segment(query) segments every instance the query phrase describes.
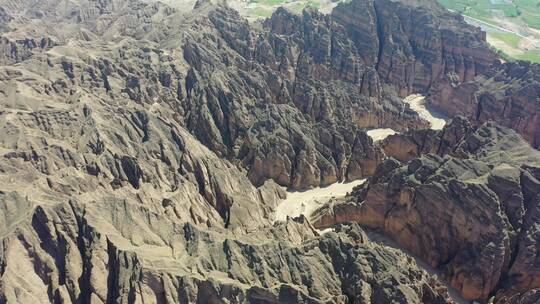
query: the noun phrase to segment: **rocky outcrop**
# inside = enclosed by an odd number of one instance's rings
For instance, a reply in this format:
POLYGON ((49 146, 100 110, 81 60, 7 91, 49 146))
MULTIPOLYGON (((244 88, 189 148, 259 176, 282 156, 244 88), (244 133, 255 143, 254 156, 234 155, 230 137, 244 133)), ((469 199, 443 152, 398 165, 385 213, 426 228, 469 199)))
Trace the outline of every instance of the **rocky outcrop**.
MULTIPOLYGON (((342 140, 343 134, 357 134, 356 128, 390 127, 400 131, 428 125, 419 119, 395 96, 403 96, 416 91, 426 91, 448 73, 465 82, 485 72, 496 58, 489 50, 479 30, 463 25, 463 19, 428 1, 434 9, 427 10, 425 6, 381 1, 354 1, 347 4, 340 4, 329 17, 308 9, 299 16, 280 8, 263 25, 266 32, 260 34, 234 13, 222 8, 209 13, 209 20, 218 31, 212 39, 193 38, 184 49, 184 57, 192 67, 187 85, 190 119, 187 128, 194 128, 198 138, 221 155, 231 155, 241 159, 256 184, 270 177, 282 184, 300 188, 322 185, 349 178, 350 171, 372 174, 372 170, 357 167, 350 170, 343 169, 351 166, 351 145, 356 139, 342 140), (254 97, 255 105, 251 111, 244 108, 254 97), (413 27, 412 23, 420 14, 421 26, 413 27), (233 109, 229 107, 233 100, 244 100, 233 109), (361 18, 356 18, 354 12, 369 12, 361 18), (264 112, 256 105, 259 100, 265 103, 264 112), (327 134, 334 138, 331 145, 323 136, 328 138, 327 134), (226 44, 233 52, 220 50, 226 44), (239 83, 250 83, 249 87, 235 85, 239 83), (278 138, 268 140, 270 132, 278 138), (223 71, 219 76, 213 74, 216 70, 223 71), (230 128, 231 121, 236 123, 235 129, 230 128), (237 62, 233 67, 227 62, 237 62)), ((368 160, 373 163, 378 161, 379 157, 373 157, 368 160)), ((363 156, 375 154, 362 152, 363 156)))
POLYGON ((439 82, 431 91, 427 100, 429 105, 449 116, 462 115, 468 117, 474 124, 481 124, 487 121, 493 120, 504 126, 514 129, 520 134, 533 146, 537 148, 540 146, 540 118, 539 114, 540 106, 540 65, 523 62, 512 62, 496 66, 490 70, 487 74, 472 81, 461 83, 456 83, 450 80, 439 82))
POLYGON ((453 75, 462 82, 470 81, 477 75, 483 75, 496 60, 496 55, 489 50, 485 41, 485 34, 474 28, 465 26, 462 17, 448 11, 436 3, 429 1, 374 1, 352 1, 351 3, 338 5, 331 14, 336 21, 344 26, 354 43, 363 62, 376 68, 381 82, 393 84, 400 96, 404 97, 414 92, 425 92, 447 75, 453 75))
MULTIPOLYGON (((298 16, 280 8, 265 22, 253 26, 226 5, 199 1, 192 12, 177 11, 158 1, 28 1, 0 0, 1 27, 0 47, 0 302, 131 303, 135 302, 266 303, 349 303, 353 302, 452 303, 438 279, 425 274, 407 254, 372 242, 357 224, 344 224, 321 236, 305 218, 273 223, 275 206, 286 195, 279 185, 300 189, 376 175, 366 187, 355 192, 356 198, 388 183, 396 191, 403 181, 411 189, 424 187, 435 165, 443 169, 447 162, 435 157, 415 162, 417 169, 390 160, 383 163, 384 153, 390 154, 391 144, 378 146, 365 134, 365 128, 388 127, 401 132, 429 126, 399 98, 407 93, 430 90, 447 76, 461 83, 484 74, 492 58, 479 31, 464 25, 462 20, 428 1, 355 1, 340 5, 331 16, 308 9, 298 16), (394 184, 385 178, 393 174, 402 179, 394 184), (369 12, 365 18, 354 19, 354 12, 369 12)), ((448 263, 447 277, 468 297, 481 297, 500 290, 499 299, 535 299, 531 288, 537 286, 535 204, 538 176, 532 151, 498 137, 511 134, 493 124, 479 130, 457 122, 442 135, 434 133, 412 155, 434 151, 435 143, 448 142, 440 154, 472 159, 449 162, 448 172, 435 172, 443 200, 429 200, 433 207, 421 209, 427 219, 441 202, 457 205, 477 239, 452 226, 449 213, 441 210, 439 223, 447 233, 437 239, 440 249, 428 251, 434 242, 417 247, 435 266, 448 263), (454 239, 470 246, 462 252, 454 239), (476 199, 468 190, 485 195, 476 199), (500 166, 504 159, 512 169, 500 166)), ((391 229, 408 232, 398 226, 412 219, 405 212, 391 229)), ((346 216, 358 214, 356 200, 342 206, 354 206, 346 216)), ((409 239, 418 240, 413 228, 409 239)), ((403 193, 404 202, 414 195, 403 193)))
POLYGON ((354 221, 371 228, 378 229, 434 267, 440 269, 453 287, 469 300, 486 300, 494 295, 497 302, 506 304, 505 300, 539 287, 538 261, 535 257, 539 242, 537 225, 538 193, 538 168, 540 164, 540 152, 533 149, 512 130, 489 123, 474 129, 463 118, 455 120, 440 131, 423 131, 393 136, 386 141, 386 152, 400 151, 396 146, 409 146, 409 152, 404 154, 399 152, 395 155, 409 161, 404 164, 392 158, 387 159, 377 170, 367 183, 355 190, 347 200, 335 202, 317 211, 314 217, 314 225, 322 229, 335 223, 354 221), (423 153, 432 153, 413 159, 423 153))
POLYGON ((82 204, 75 201, 59 205, 38 207, 32 212, 31 220, 20 224, 17 233, 4 239, 0 248, 2 283, 0 297, 4 303, 22 303, 39 298, 38 302, 137 303, 141 302, 210 303, 295 303, 302 301, 313 303, 347 303, 351 301, 387 302, 397 298, 402 303, 449 303, 445 289, 432 277, 418 268, 413 260, 400 252, 371 242, 358 225, 344 225, 321 237, 305 219, 289 220, 274 227, 233 238, 224 231, 208 230, 189 223, 182 224, 170 219, 161 211, 144 208, 136 202, 110 200, 103 203, 82 204))
MULTIPOLYGON (((358 54, 341 26, 333 23, 330 17, 309 10, 301 17, 279 9, 261 29, 255 29, 233 10, 224 6, 201 2, 189 18, 158 4, 137 5, 121 2, 111 6, 106 3, 97 8, 84 6, 73 8, 75 19, 66 18, 63 22, 83 22, 82 30, 77 33, 66 30, 62 37, 43 26, 31 34, 50 37, 60 45, 50 50, 51 45, 39 50, 13 51, 13 44, 8 45, 6 63, 23 62, 22 67, 40 75, 44 69, 58 70, 53 83, 38 90, 40 94, 61 94, 67 96, 80 89, 99 91, 103 98, 128 99, 147 107, 156 102, 176 114, 172 118, 220 157, 243 166, 256 186, 271 178, 282 185, 297 188, 307 188, 354 178, 359 174, 372 174, 374 165, 382 160, 382 154, 361 135, 364 128, 388 125, 400 130, 427 125, 415 113, 406 107, 390 88, 384 91, 375 68, 368 66, 344 67, 358 54), (109 49, 98 47, 95 52, 83 52, 94 49, 95 40, 105 46, 114 34, 125 35, 124 43, 112 44, 109 49), (354 148, 367 158, 360 161, 352 158, 354 148), (73 41, 68 45, 62 45, 67 36, 73 41), (326 42, 336 39, 334 48, 326 42), (365 167, 359 167, 363 161, 370 163, 365 167), (287 24, 296 24, 285 31, 287 24), (109 24, 102 28, 105 18, 109 24)), ((58 3, 52 2, 40 19, 47 22, 64 13, 58 3)), ((11 71, 4 78, 6 82, 17 77, 11 71)))
POLYGON ((252 181, 259 184, 270 177, 283 185, 301 188, 323 185, 372 173, 375 166, 359 167, 361 162, 352 159, 354 148, 370 163, 379 163, 383 156, 368 140, 360 129, 392 123, 398 130, 425 124, 390 91, 384 92, 374 69, 365 67, 354 59, 357 55, 355 48, 340 25, 333 23, 330 17, 308 10, 300 17, 280 8, 264 25, 267 32, 256 32, 235 13, 225 8, 218 8, 210 13, 208 20, 201 20, 201 25, 218 29, 212 39, 191 38, 201 43, 187 43, 184 49, 184 57, 191 67, 186 85, 188 126, 202 142, 221 155, 239 158, 248 171, 252 181), (230 47, 231 51, 223 51, 224 44, 230 47), (233 67, 227 62, 238 62, 233 67), (222 71, 218 76, 214 71, 222 71))
MULTIPOLYGON (((254 29, 235 12, 225 6, 200 3, 194 14, 187 16, 160 3, 129 1, 68 2, 62 1, 4 1, 0 4, 11 17, 6 29, 18 28, 2 37, 0 78, 0 303, 109 303, 160 302, 239 303, 344 303, 359 301, 418 303, 451 303, 439 281, 422 270, 403 252, 372 243, 357 225, 346 225, 322 236, 303 218, 273 225, 274 209, 285 193, 271 178, 288 187, 303 188, 371 175, 383 158, 382 150, 375 146, 362 128, 391 121, 402 130, 425 124, 389 90, 385 91, 372 68, 363 80, 346 79, 322 60, 318 70, 310 70, 312 60, 330 57, 312 49, 330 35, 314 35, 332 23, 328 17, 309 11, 298 21, 306 27, 291 34, 254 29), (334 75, 328 84, 324 75, 334 75)), ((284 11, 284 18, 298 18, 284 11)))
POLYGON ((51 39, 43 38, 38 40, 30 39, 19 40, 14 42, 4 37, 0 37, 0 64, 4 65, 8 65, 13 64, 29 59, 32 55, 32 50, 35 48, 47 49, 53 47, 54 43, 51 39))
POLYGON ((383 140, 380 144, 386 156, 405 162, 425 154, 435 154, 441 156, 450 155, 460 158, 470 158, 479 159, 490 164, 507 163, 515 165, 537 163, 537 152, 518 134, 512 130, 490 121, 479 126, 474 126, 465 117, 458 116, 448 122, 442 130, 424 130, 410 131, 402 134, 392 135, 383 140))
MULTIPOLYGON (((68 91, 82 85, 88 88, 102 87, 112 96, 126 96, 135 102, 149 104, 158 99, 178 114, 173 118, 216 154, 244 167, 255 184, 260 186, 266 179, 273 179, 282 185, 297 188, 308 188, 372 174, 375 165, 381 161, 381 153, 361 135, 365 128, 389 127, 400 131, 428 126, 397 97, 418 91, 426 91, 447 73, 454 73, 462 82, 483 73, 495 58, 487 49, 482 32, 464 25, 463 20, 429 1, 422 5, 385 1, 356 1, 339 5, 330 16, 308 9, 298 16, 279 8, 261 27, 254 27, 230 8, 201 1, 188 17, 159 3, 136 6, 132 1, 114 3, 104 2, 74 6, 68 14, 59 2, 53 1, 47 8, 36 6, 44 23, 66 15, 62 22, 84 24, 78 33, 68 30, 61 36, 43 26, 31 32, 61 42, 67 37, 80 41, 72 49, 93 47, 85 40, 99 40, 105 43, 118 33, 137 43, 126 42, 104 56, 89 56, 81 52, 70 54, 52 52, 48 54, 65 55, 61 64, 68 80, 58 79, 54 89, 68 91), (125 65, 125 58, 142 58, 141 62, 125 65), (365 18, 355 19, 354 12, 369 11, 365 18), (362 150, 353 153, 355 142, 362 142, 362 150), (364 155, 360 163, 355 155, 364 155)), ((17 10, 8 4, 8 11, 17 10)))

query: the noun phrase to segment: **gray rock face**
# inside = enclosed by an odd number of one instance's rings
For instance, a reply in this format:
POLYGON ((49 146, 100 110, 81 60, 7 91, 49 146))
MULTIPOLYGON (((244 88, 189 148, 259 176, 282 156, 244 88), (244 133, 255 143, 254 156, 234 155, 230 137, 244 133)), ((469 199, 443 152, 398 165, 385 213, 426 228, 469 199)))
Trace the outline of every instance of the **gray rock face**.
POLYGON ((281 11, 285 18, 298 18, 306 27, 290 34, 252 28, 230 8, 199 3, 192 14, 185 15, 162 4, 133 1, 0 1, 2 21, 0 86, 0 303, 165 303, 346 303, 353 301, 420 303, 451 303, 437 279, 426 274, 404 253, 371 242, 357 225, 345 225, 321 237, 305 219, 272 225, 275 206, 285 195, 279 184, 303 188, 371 175, 384 156, 362 129, 392 120, 402 130, 425 124, 390 91, 384 91, 373 68, 362 79, 348 79, 329 69, 331 62, 320 63, 318 73, 312 61, 330 57, 312 49, 330 35, 315 36, 331 23, 330 18, 311 11, 299 18, 281 11), (332 73, 333 82, 322 83, 332 73))
MULTIPOLYGON (((30 1, 0 0, 0 255, 0 302, 5 303, 300 303, 452 303, 437 278, 427 275, 408 255, 370 241, 357 224, 344 224, 321 236, 305 218, 273 224, 274 209, 285 193, 279 185, 301 189, 374 175, 371 186, 404 165, 383 160, 388 147, 376 145, 365 133, 365 128, 390 127, 403 132, 428 126, 399 99, 406 94, 435 87, 447 72, 462 82, 483 74, 493 58, 478 30, 465 26, 459 18, 429 1, 355 1, 339 6, 331 16, 308 10, 297 16, 281 9, 262 24, 250 24, 230 8, 201 1, 189 13, 177 11, 160 2, 112 0, 96 1, 30 1), (366 11, 366 18, 354 19, 353 12, 366 11)), ((483 298, 499 283, 510 286, 502 288, 500 298, 534 300, 535 294, 526 289, 537 285, 535 250, 537 246, 535 204, 538 174, 534 163, 509 173, 491 166, 505 160, 531 157, 530 150, 496 139, 507 131, 492 126, 485 130, 440 136, 452 151, 457 142, 463 156, 488 155, 451 166, 444 189, 471 194, 461 185, 469 180, 460 173, 480 179, 475 187, 493 190, 473 203, 493 206, 487 211, 480 209, 472 220, 496 221, 478 234, 479 243, 460 234, 456 240, 469 240, 474 266, 455 259, 448 272, 454 286, 473 286, 463 293, 483 298), (491 265, 489 261, 505 261, 501 269, 491 265), (507 147, 509 155, 492 152, 507 147), (475 270, 486 276, 468 276, 475 270)), ((429 168, 445 164, 438 158, 417 164, 422 178, 430 178, 429 168)), ((454 257, 443 248, 429 260, 444 263, 454 257)), ((417 181, 407 174, 396 174, 414 186, 417 181)))
POLYGON ((457 83, 449 79, 438 82, 431 90, 427 101, 432 107, 449 116, 462 115, 468 117, 471 122, 478 125, 488 121, 496 121, 502 125, 513 129, 521 135, 535 148, 540 147, 540 134, 539 130, 540 122, 539 112, 540 108, 540 65, 526 62, 513 62, 494 66, 484 75, 469 82, 457 83))
POLYGON ((426 92, 446 74, 454 74, 462 82, 470 81, 477 75, 484 74, 496 59, 485 43, 485 34, 476 29, 465 26, 461 16, 451 13, 436 3, 429 1, 372 1, 354 1, 346 5, 339 5, 332 13, 338 23, 343 24, 352 38, 364 61, 375 66, 381 82, 390 83, 395 87, 400 96, 405 96, 413 92, 426 92))
POLYGON ((7 63, 36 60, 44 67, 55 63, 52 57, 61 56, 62 77, 56 80, 55 91, 71 92, 78 87, 105 89, 109 96, 120 96, 147 105, 157 101, 177 114, 174 119, 217 155, 239 164, 246 169, 252 182, 259 186, 269 179, 293 188, 307 188, 370 175, 383 156, 362 133, 362 128, 385 127, 401 130, 428 126, 416 114, 405 106, 398 97, 417 91, 426 91, 446 73, 455 73, 464 82, 486 70, 494 59, 478 30, 463 25, 463 20, 428 1, 422 4, 385 1, 356 1, 338 6, 332 15, 325 15, 309 10, 298 16, 279 8, 262 26, 251 26, 233 10, 223 6, 201 2, 187 16, 159 3, 144 4, 128 1, 71 4, 65 7, 58 1, 36 5, 25 2, 15 5, 7 0, 6 11, 16 24, 22 12, 35 18, 10 36, 24 36, 24 47, 6 40, 3 54, 7 63), (48 24, 61 19, 66 29, 60 34, 38 23, 48 24), (94 53, 65 53, 66 49, 97 49, 94 53), (35 51, 41 58, 31 52, 34 47, 49 49, 54 45, 55 40, 59 46, 50 51, 35 51), (354 12, 369 11, 365 19, 355 19, 354 12), (94 48, 94 40, 108 47, 94 48), (125 36, 121 44, 116 43, 118 34, 125 36), (416 27, 412 27, 413 19, 420 19, 416 27), (78 42, 65 45, 66 38, 78 42), (440 45, 453 45, 452 49, 443 49, 440 45), (363 155, 360 162, 355 155, 363 155), (37 37, 45 37, 38 43, 37 37))
POLYGON ((106 202, 83 206, 74 201, 52 207, 40 206, 33 211, 30 222, 20 225, 16 236, 5 238, 2 244, 2 291, 0 299, 6 303, 25 303, 39 296, 41 302, 96 303, 226 303, 347 303, 351 301, 388 302, 398 298, 401 303, 448 303, 444 288, 423 271, 418 269, 414 261, 400 252, 371 242, 357 225, 345 225, 321 237, 303 218, 240 236, 232 236, 224 230, 210 230, 188 223, 181 223, 156 211, 142 210, 140 205, 113 199, 106 202))
POLYGON ((372 67, 355 62, 358 53, 343 28, 329 17, 307 10, 301 17, 280 9, 263 25, 265 32, 256 31, 234 13, 222 7, 211 12, 205 26, 218 29, 213 39, 193 38, 184 49, 184 56, 192 68, 188 73, 187 96, 189 121, 187 125, 201 141, 219 154, 240 159, 254 184, 260 184, 269 177, 281 184, 299 188, 311 187, 372 174, 375 165, 382 159, 382 155, 359 128, 363 128, 391 124, 400 130, 424 124, 390 92, 384 92, 376 72, 372 67), (364 165, 352 157, 357 154, 363 155, 364 165), (225 45, 231 50, 222 50, 225 45))
POLYGON ((381 230, 401 245, 442 271, 452 286, 458 290, 467 300, 486 300, 495 294, 498 303, 505 303, 534 288, 540 288, 538 266, 535 252, 539 245, 537 217, 539 184, 537 175, 540 164, 540 152, 532 148, 512 130, 489 123, 477 128, 472 128, 465 119, 457 118, 439 132, 428 131, 412 132, 391 137, 383 144, 391 156, 394 151, 400 151, 396 146, 410 146, 410 153, 395 155, 411 160, 404 164, 392 158, 384 162, 366 184, 355 190, 350 198, 319 210, 315 216, 314 226, 323 228, 337 222, 355 221, 368 227, 381 230), (416 158, 423 153, 433 153, 416 158))
POLYGON ((441 131, 429 130, 418 130, 390 136, 381 142, 381 146, 386 155, 405 162, 424 154, 450 155, 460 158, 472 158, 484 161, 491 165, 497 165, 501 163, 507 163, 518 166, 522 164, 538 164, 537 151, 530 146, 521 136, 514 131, 491 121, 478 126, 472 125, 466 118, 458 116, 447 123, 441 131))

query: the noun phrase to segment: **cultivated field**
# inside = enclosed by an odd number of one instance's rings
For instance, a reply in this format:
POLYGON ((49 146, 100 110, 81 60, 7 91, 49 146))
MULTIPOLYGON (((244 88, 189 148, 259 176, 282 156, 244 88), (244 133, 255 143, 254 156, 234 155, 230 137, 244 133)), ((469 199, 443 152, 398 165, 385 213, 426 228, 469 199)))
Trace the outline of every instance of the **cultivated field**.
POLYGON ((451 10, 459 12, 467 17, 468 21, 483 28, 488 33, 488 42, 507 56, 511 58, 536 62, 540 62, 540 0, 439 0, 440 3, 451 10))

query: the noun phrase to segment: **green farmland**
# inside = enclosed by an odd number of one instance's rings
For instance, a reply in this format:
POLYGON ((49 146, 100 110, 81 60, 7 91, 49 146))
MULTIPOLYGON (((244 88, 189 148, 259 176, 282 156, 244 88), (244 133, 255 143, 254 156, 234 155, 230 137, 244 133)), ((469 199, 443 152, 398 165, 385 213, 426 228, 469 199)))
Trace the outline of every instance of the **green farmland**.
POLYGON ((471 18, 467 21, 476 20, 487 33, 489 43, 510 58, 522 60, 526 60, 540 63, 540 0, 460 0, 456 1, 450 0, 437 0, 444 6, 449 9, 460 13, 471 18))

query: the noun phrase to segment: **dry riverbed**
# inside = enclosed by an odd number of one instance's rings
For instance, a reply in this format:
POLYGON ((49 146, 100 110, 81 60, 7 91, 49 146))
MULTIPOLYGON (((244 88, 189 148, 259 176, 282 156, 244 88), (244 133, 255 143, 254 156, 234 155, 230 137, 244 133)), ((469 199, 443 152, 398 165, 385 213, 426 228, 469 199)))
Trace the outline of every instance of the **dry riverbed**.
MULTIPOLYGON (((414 94, 404 98, 403 102, 409 104, 412 110, 418 113, 420 117, 421 117, 428 121, 431 125, 431 129, 438 130, 442 129, 446 123, 446 121, 443 116, 436 113, 427 109, 425 102, 425 97, 419 94, 414 94)), ((367 133, 374 141, 379 141, 384 139, 389 136, 398 133, 394 130, 389 128, 380 128, 376 129, 368 130, 367 133)))
POLYGON ((364 179, 346 183, 336 183, 326 187, 320 187, 303 191, 287 191, 287 198, 284 200, 277 206, 275 219, 282 221, 286 220, 287 216, 296 217, 302 214, 307 217, 315 210, 323 205, 332 198, 336 198, 343 197, 355 187, 365 182, 365 179, 364 179))
MULTIPOLYGON (((301 215, 309 216, 312 212, 332 198, 344 197, 349 192, 356 186, 361 184, 366 180, 358 180, 348 183, 336 183, 326 187, 318 188, 302 191, 288 191, 286 199, 280 202, 276 210, 275 220, 286 220, 287 216, 294 217, 301 215)), ((443 128, 446 122, 441 116, 429 111, 426 107, 425 102, 425 97, 416 93, 405 98, 404 102, 409 104, 411 108, 415 111, 423 118, 430 122, 431 128, 437 130, 443 128)), ((383 139, 390 135, 397 133, 392 129, 384 128, 369 130, 367 133, 375 142, 383 139)))

